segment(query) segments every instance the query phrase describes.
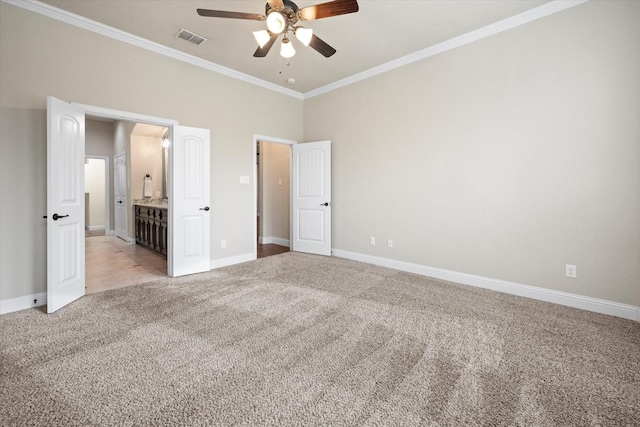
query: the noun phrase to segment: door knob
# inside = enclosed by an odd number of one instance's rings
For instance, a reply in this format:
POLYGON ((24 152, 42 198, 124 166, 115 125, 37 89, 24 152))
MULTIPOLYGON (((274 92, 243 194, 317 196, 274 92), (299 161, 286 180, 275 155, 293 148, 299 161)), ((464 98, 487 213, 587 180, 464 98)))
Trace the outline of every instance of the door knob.
POLYGON ((61 218, 67 217, 70 215, 59 215, 56 213, 54 213, 52 217, 54 221, 56 221, 61 218))
POLYGON ((329 206, 329 204, 330 203, 326 202, 322 204, 320 205, 322 206, 329 206))
POLYGON ((207 206, 203 208, 198 209, 201 210, 208 211, 211 209, 207 206))

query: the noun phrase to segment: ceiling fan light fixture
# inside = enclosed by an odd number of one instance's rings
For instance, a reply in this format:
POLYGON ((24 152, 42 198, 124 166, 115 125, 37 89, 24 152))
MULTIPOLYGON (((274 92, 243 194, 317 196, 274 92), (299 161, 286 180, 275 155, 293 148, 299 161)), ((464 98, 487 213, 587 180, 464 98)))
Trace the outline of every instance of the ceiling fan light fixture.
POLYGON ((272 34, 279 34, 283 32, 286 28, 286 20, 284 16, 279 12, 275 11, 271 11, 267 17, 266 21, 267 27, 272 34))
POLYGON ((262 30, 258 31, 252 32, 260 48, 263 48, 270 39, 271 37, 268 31, 266 30, 262 30))
POLYGON ((313 36, 313 31, 314 30, 301 27, 297 27, 295 30, 295 35, 300 42, 305 46, 309 46, 310 43, 313 36))
POLYGON ((294 56, 296 52, 295 49, 289 39, 285 37, 282 42, 281 47, 280 55, 285 58, 290 58, 294 56))

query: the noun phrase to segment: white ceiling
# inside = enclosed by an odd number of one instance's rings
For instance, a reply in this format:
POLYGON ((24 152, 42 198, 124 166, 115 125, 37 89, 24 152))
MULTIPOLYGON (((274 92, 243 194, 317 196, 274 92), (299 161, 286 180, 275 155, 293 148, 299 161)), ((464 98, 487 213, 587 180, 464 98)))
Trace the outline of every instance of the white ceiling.
MULTIPOLYGON (((253 53, 257 47, 252 32, 265 28, 265 22, 258 21, 201 17, 196 12, 197 8, 255 13, 264 13, 266 0, 42 0, 47 4, 222 66, 301 93, 306 93, 390 62, 545 4, 549 0, 358 0, 360 11, 352 14, 305 22, 303 26, 314 29, 314 33, 338 51, 329 59, 293 40, 297 54, 289 60, 280 57, 277 43, 265 58, 253 58, 253 53), (207 42, 197 46, 173 37, 182 27, 207 38, 207 42), (292 86, 287 83, 289 77, 295 78, 296 83, 292 86)), ((324 2, 321 0, 299 0, 295 2, 300 8, 324 2)))

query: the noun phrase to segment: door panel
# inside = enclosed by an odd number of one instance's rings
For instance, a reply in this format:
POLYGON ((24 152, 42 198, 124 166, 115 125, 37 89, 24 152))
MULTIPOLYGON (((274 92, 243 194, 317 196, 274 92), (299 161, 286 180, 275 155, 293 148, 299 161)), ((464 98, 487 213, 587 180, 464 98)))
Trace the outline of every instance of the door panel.
POLYGON ((47 310, 50 314, 85 294, 84 199, 84 111, 56 98, 48 97, 47 102, 47 310))
POLYGON ((331 141, 326 141, 292 145, 293 156, 292 167, 292 251, 303 252, 324 255, 331 255, 331 141))
POLYGON ((173 251, 169 259, 169 275, 174 277, 206 271, 210 271, 210 133, 208 129, 203 129, 180 126, 173 126, 173 141, 170 147, 170 169, 171 183, 169 199, 174 201, 169 205, 174 207, 168 218, 171 222, 169 247, 173 247, 173 251))
POLYGON ((114 209, 115 235, 120 238, 126 241, 130 241, 128 234, 128 221, 127 208, 128 204, 127 195, 127 189, 126 156, 124 153, 115 157, 114 162, 114 209))

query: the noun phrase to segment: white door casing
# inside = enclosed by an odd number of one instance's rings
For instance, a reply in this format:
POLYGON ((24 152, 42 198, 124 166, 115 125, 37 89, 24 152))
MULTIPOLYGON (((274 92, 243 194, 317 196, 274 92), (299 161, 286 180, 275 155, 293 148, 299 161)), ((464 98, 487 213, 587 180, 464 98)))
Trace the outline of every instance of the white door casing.
POLYGON ((85 117, 82 109, 53 97, 47 97, 47 312, 52 313, 84 295, 85 291, 84 183, 84 125, 85 117))
POLYGON ((210 222, 211 218, 210 201, 210 131, 205 129, 177 126, 173 126, 173 136, 169 154, 169 171, 170 181, 169 194, 170 206, 169 219, 170 223, 168 248, 174 248, 168 259, 169 275, 174 277, 206 271, 210 271, 210 222))
POLYGON ((292 226, 291 247, 293 251, 331 256, 331 141, 321 141, 292 145, 292 226))
POLYGON ((114 157, 114 211, 115 233, 116 236, 126 241, 130 240, 128 236, 128 215, 127 184, 126 157, 125 152, 114 157))

